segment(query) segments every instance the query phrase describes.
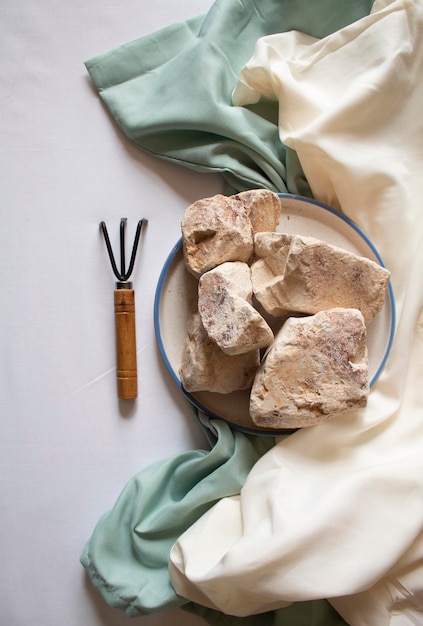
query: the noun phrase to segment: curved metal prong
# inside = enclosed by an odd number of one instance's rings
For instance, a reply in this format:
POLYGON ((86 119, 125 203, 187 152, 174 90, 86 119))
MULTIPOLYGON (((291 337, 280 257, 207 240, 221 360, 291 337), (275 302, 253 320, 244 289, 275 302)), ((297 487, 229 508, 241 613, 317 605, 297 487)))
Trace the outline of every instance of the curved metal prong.
POLYGON ((143 227, 145 225, 149 222, 144 218, 138 222, 131 255, 128 271, 126 272, 124 280, 128 280, 131 275, 133 271, 138 245, 143 227))
MULTIPOLYGON (((125 277, 125 257, 126 259, 125 250, 125 229, 127 218, 121 218, 120 225, 120 253, 121 271, 120 273, 121 277, 125 277)), ((126 280, 126 278, 123 278, 120 280, 126 280)))
POLYGON ((127 218, 121 218, 120 225, 120 255, 121 273, 118 269, 115 260, 106 225, 104 221, 100 222, 100 227, 103 233, 109 257, 113 272, 118 281, 126 283, 131 275, 134 267, 137 250, 143 226, 148 223, 148 220, 144 218, 138 222, 133 246, 128 270, 125 272, 125 229, 127 218))

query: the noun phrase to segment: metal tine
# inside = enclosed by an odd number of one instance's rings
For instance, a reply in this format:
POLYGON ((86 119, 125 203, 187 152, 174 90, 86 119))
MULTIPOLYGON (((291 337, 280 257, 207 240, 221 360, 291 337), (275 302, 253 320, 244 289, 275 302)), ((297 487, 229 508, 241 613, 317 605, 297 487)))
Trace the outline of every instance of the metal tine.
POLYGON ((128 280, 131 275, 133 271, 139 241, 143 227, 148 223, 148 219, 143 218, 138 222, 132 250, 129 267, 124 280, 128 280))
POLYGON ((128 270, 125 272, 125 227, 127 218, 121 218, 120 227, 120 250, 121 272, 118 271, 109 237, 107 227, 104 221, 100 222, 100 227, 103 233, 109 257, 113 272, 118 281, 124 282, 128 280, 131 275, 133 270, 140 237, 143 226, 148 223, 148 220, 144 218, 138 222, 133 246, 128 270))
POLYGON ((113 272, 117 279, 121 281, 121 277, 117 267, 115 261, 110 241, 106 225, 104 221, 100 222, 100 227, 103 233, 109 257, 112 267, 113 272))
POLYGON ((125 252, 125 229, 127 218, 121 218, 120 225, 120 248, 121 270, 121 280, 128 280, 125 277, 125 257, 126 259, 125 252))

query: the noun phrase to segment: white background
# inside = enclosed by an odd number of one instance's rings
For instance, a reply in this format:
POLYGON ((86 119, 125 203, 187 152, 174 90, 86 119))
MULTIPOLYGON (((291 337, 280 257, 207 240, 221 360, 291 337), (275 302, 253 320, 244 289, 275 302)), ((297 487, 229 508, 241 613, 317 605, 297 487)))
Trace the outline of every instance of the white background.
POLYGON ((116 126, 97 95, 83 64, 85 60, 167 25, 208 11, 212 0, 125 0, 120 2, 71 0, 3 0, 0 7, 0 252, 1 256, 0 491, 0 625, 10 626, 110 626, 139 623, 149 626, 205 624, 178 609, 134 620, 108 607, 86 578, 78 557, 100 516, 112 506, 126 482, 141 468, 185 450, 206 445, 189 409, 164 368, 156 346, 153 323, 154 292, 163 263, 180 235, 180 220, 186 205, 222 190, 219 176, 201 175, 144 154, 131 145, 116 126), (119 403, 116 395, 113 304, 114 279, 98 224, 106 220, 114 246, 118 243, 119 219, 128 217, 127 238, 131 245, 136 223, 142 216, 149 219, 133 274, 137 311, 139 398, 135 403, 119 403))

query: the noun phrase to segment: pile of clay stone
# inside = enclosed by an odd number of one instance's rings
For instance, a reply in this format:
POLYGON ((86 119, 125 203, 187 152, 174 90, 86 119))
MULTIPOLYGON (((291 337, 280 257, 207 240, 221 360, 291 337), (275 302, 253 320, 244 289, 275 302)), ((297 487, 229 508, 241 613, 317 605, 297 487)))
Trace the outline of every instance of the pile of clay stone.
POLYGON ((206 391, 227 394, 237 390, 250 390, 250 417, 261 428, 293 428, 309 426, 343 414, 350 408, 365 406, 369 391, 367 325, 384 306, 385 294, 390 275, 388 270, 373 261, 311 237, 276 232, 281 209, 279 196, 268 190, 252 190, 228 197, 219 195, 197 201, 186 209, 181 225, 185 266, 198 280, 198 308, 189 318, 179 374, 184 388, 187 392, 206 391))

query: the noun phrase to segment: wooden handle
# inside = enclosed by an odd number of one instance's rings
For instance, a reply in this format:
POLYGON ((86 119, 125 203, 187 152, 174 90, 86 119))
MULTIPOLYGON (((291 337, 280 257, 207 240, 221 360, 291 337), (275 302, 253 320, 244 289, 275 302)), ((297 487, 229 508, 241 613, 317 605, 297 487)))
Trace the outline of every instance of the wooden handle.
POLYGON ((119 399, 136 399, 138 394, 137 369, 136 342, 135 315, 135 301, 133 289, 115 289, 114 294, 115 322, 116 332, 117 383, 119 399))

